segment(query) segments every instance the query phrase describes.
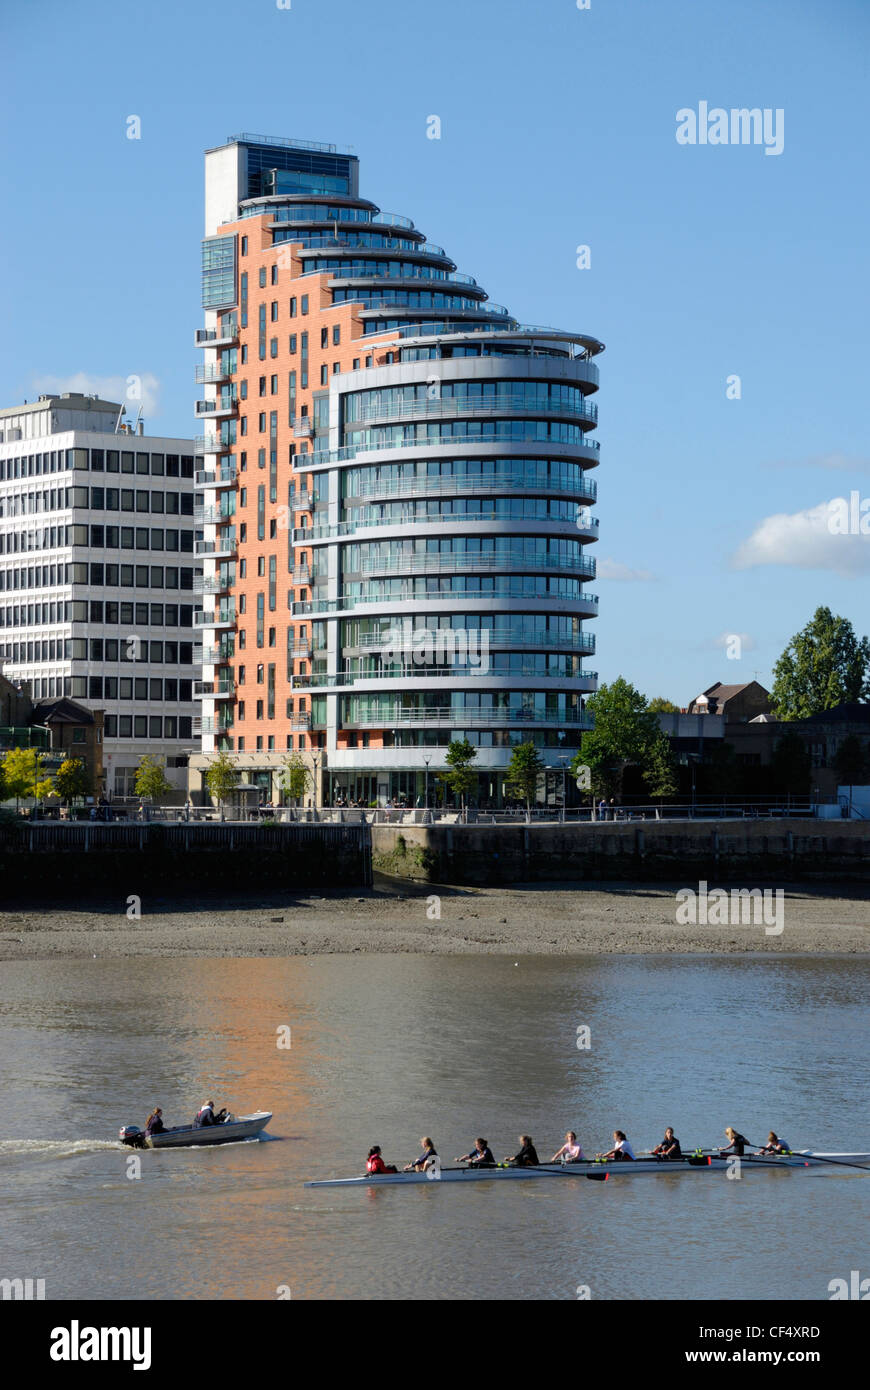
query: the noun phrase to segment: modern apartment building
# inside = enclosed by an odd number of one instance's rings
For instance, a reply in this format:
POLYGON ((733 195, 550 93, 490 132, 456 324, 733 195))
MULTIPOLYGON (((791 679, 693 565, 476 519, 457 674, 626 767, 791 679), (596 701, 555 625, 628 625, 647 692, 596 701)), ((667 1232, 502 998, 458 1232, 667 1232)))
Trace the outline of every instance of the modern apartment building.
POLYGON ((206 236, 203 246, 204 364, 197 371, 204 388, 196 413, 214 426, 198 443, 198 521, 204 528, 203 762, 220 749, 231 751, 243 776, 272 797, 289 751, 317 767, 318 800, 381 801, 434 802, 448 742, 465 737, 477 748, 478 802, 500 804, 512 745, 533 739, 549 769, 549 794, 558 793, 586 720, 584 700, 597 681, 583 663, 595 647, 584 621, 597 615, 598 599, 585 588, 594 575, 596 438, 599 340, 582 333, 521 325, 405 217, 389 214, 358 194, 358 159, 334 146, 242 135, 206 153, 206 236))
POLYGON ((64 393, 0 411, 0 669, 7 679, 25 688, 37 705, 65 696, 103 713, 103 789, 111 796, 134 795, 133 773, 144 753, 165 760, 168 779, 181 791, 185 790, 194 716, 196 576, 193 494, 194 458, 192 440, 144 436, 122 422, 124 407, 92 396, 64 393))

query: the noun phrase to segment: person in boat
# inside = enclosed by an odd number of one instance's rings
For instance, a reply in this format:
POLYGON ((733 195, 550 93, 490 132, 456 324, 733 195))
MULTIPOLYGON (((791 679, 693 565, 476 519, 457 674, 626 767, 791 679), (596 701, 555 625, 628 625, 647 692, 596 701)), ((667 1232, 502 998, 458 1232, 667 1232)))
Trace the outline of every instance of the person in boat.
POLYGON ((521 1148, 516 1155, 505 1160, 508 1165, 520 1167, 540 1167, 540 1161, 531 1137, 527 1135, 519 1135, 521 1148))
POLYGON ((421 1138, 422 1152, 418 1159, 411 1162, 405 1166, 403 1171, 407 1172, 414 1171, 425 1171, 431 1164, 433 1159, 437 1160, 438 1156, 432 1139, 425 1136, 421 1138))
POLYGON ((613 1132, 614 1145, 612 1149, 606 1153, 595 1156, 605 1161, 634 1161, 636 1157, 631 1145, 623 1131, 618 1130, 613 1132))
POLYGON ((669 1126, 666 1129, 664 1137, 660 1144, 652 1150, 652 1154, 664 1159, 678 1159, 682 1157, 680 1141, 676 1138, 673 1128, 669 1126))
POLYGON ((162 1120, 162 1109, 156 1106, 146 1121, 145 1130, 146 1136, 165 1132, 165 1127, 162 1120))
POLYGON ((759 1153, 763 1155, 780 1155, 789 1153, 790 1149, 787 1143, 779 1138, 775 1132, 771 1131, 764 1146, 759 1149, 759 1153))
POLYGON ((453 1160, 458 1163, 467 1163, 472 1167, 486 1168, 498 1166, 485 1138, 476 1138, 474 1148, 468 1153, 453 1160))
POLYGON ((553 1156, 552 1162, 562 1161, 566 1163, 572 1163, 585 1161, 585 1156, 574 1131, 568 1131, 565 1136, 565 1141, 561 1147, 553 1156))
POLYGON ((197 1114, 194 1121, 194 1128, 206 1127, 223 1123, 227 1116, 228 1111, 224 1108, 215 1116, 214 1109, 214 1102, 210 1100, 206 1102, 197 1114))
POLYGON ((719 1149, 719 1156, 721 1157, 730 1155, 743 1156, 746 1147, 749 1146, 749 1141, 732 1127, 728 1126, 725 1130, 726 1137, 730 1140, 728 1146, 719 1149))
POLYGON ((367 1172, 373 1174, 388 1174, 397 1172, 397 1168, 393 1165, 386 1165, 382 1157, 380 1145, 374 1145, 369 1151, 366 1164, 367 1172))

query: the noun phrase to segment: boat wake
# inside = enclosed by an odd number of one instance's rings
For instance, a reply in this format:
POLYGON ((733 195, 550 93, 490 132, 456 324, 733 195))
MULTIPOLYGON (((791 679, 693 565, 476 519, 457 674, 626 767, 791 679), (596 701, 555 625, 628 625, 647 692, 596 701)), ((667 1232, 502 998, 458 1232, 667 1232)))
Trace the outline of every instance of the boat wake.
POLYGON ((61 1159, 72 1158, 96 1152, 124 1150, 119 1141, 106 1141, 91 1139, 48 1140, 42 1139, 2 1139, 0 1143, 0 1160, 6 1157, 27 1157, 61 1159))

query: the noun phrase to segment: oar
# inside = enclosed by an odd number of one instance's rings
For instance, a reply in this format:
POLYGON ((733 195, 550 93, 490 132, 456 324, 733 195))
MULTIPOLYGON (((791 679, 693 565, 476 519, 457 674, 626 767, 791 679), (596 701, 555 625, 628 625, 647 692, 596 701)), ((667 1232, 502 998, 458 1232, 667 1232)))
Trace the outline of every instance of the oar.
MULTIPOLYGON (((870 1171, 870 1165, 840 1159, 816 1157, 789 1150, 782 1157, 805 1159, 805 1166, 812 1166, 829 1164, 833 1166, 843 1166, 865 1172, 870 1171)), ((758 1166, 766 1161, 757 1155, 746 1155, 758 1166)), ((718 1150, 712 1149, 702 1149, 701 1153, 708 1153, 712 1156, 718 1156, 718 1150)), ((763 1147, 747 1142, 748 1147, 758 1150, 763 1147)), ((737 1155, 724 1155, 725 1158, 732 1157, 737 1155)), ((775 1157, 772 1156, 771 1161, 775 1164, 775 1157)))

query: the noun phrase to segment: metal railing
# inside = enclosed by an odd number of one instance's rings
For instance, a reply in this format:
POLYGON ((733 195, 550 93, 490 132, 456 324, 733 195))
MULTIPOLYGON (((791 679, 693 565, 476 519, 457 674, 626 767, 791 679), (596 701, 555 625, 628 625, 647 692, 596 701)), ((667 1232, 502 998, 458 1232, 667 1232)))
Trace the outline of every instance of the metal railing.
MULTIPOLYGON (((482 551, 478 553, 434 554, 422 554, 407 558, 403 557, 363 560, 357 572, 366 575, 382 574, 422 574, 434 572, 450 573, 469 570, 480 571, 500 568, 544 570, 548 572, 570 571, 590 578, 595 576, 596 568, 594 558, 583 556, 572 558, 555 555, 536 555, 528 557, 521 554, 482 551)), ((345 569, 346 576, 354 572, 348 563, 345 569)))
POLYGON ((444 494, 493 495, 501 490, 544 491, 551 497, 560 493, 594 503, 597 499, 597 484, 593 478, 575 482, 532 479, 521 474, 495 475, 487 477, 476 475, 465 477, 458 476, 440 477, 410 481, 389 479, 360 485, 357 491, 344 495, 345 508, 359 498, 396 497, 416 497, 425 498, 444 494))
POLYGON ((525 436, 518 438, 503 439, 496 435, 475 437, 446 437, 442 439, 407 439, 360 443, 342 446, 333 450, 314 450, 310 456, 297 456, 298 467, 321 466, 348 461, 362 454, 379 453, 397 448, 414 449, 419 455, 435 448, 452 445, 454 449, 461 443, 462 450, 483 446, 490 450, 507 444, 513 447, 518 444, 544 445, 550 453, 572 452, 582 449, 600 452, 601 445, 599 440, 588 437, 566 444, 553 440, 542 440, 534 436, 525 436))

